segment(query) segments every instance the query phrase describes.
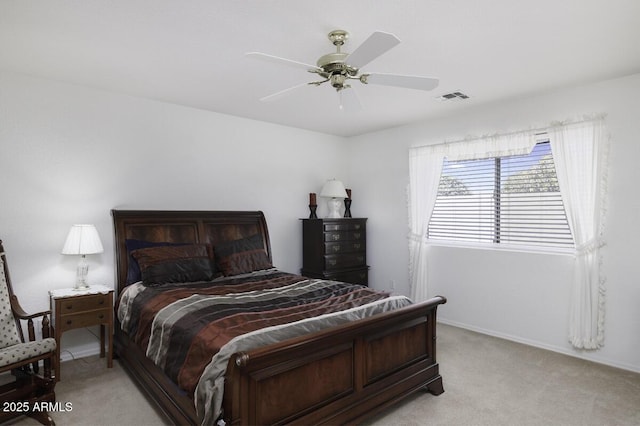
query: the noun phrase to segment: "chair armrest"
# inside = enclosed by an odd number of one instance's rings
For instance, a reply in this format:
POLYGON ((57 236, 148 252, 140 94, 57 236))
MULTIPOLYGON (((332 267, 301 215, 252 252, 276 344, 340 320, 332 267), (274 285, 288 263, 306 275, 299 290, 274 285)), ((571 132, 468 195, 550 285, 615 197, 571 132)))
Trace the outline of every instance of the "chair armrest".
POLYGON ((49 310, 31 314, 26 313, 20 304, 16 295, 12 295, 10 299, 12 309, 14 313, 17 318, 26 320, 35 318, 39 317, 50 316, 52 311, 49 310))
MULTIPOLYGON (((40 312, 33 314, 27 314, 19 303, 16 295, 11 295, 10 300, 12 309, 16 318, 22 320, 27 320, 27 325, 29 341, 35 341, 35 334, 34 330, 33 319, 38 317, 42 317, 42 338, 49 338, 51 333, 50 321, 51 311, 49 310, 40 312)), ((21 330, 19 335, 23 336, 21 330)))

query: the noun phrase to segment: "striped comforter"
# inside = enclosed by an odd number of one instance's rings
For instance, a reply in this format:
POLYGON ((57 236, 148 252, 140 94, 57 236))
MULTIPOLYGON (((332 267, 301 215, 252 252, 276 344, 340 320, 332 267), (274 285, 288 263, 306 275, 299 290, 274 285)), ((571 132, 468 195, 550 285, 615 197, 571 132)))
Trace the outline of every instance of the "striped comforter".
POLYGON ((118 308, 118 316, 123 331, 146 351, 147 356, 158 366, 183 390, 194 397, 196 408, 203 424, 212 424, 219 415, 221 409, 224 374, 228 360, 236 352, 255 348, 408 305, 410 301, 404 297, 393 297, 359 285, 307 278, 274 270, 268 270, 245 275, 218 279, 211 282, 147 287, 139 283, 131 285, 122 293, 118 308))

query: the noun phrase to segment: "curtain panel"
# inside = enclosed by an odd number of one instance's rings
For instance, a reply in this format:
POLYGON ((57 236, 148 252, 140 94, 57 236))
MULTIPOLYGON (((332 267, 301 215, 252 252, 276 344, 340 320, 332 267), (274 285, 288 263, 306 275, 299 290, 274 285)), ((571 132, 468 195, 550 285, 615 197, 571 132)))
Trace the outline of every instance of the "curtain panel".
POLYGON ((411 297, 415 302, 425 300, 429 298, 428 285, 427 242, 426 237, 428 223, 435 204, 444 157, 444 153, 430 147, 421 147, 410 150, 409 174, 410 178, 408 193, 409 214, 409 272, 411 291, 411 297))
POLYGON ((553 126, 547 130, 556 167, 556 171, 568 221, 574 240, 576 248, 569 323, 569 340, 576 349, 597 349, 604 345, 605 280, 600 270, 600 250, 604 243, 603 237, 607 180, 608 138, 603 119, 596 119, 572 124, 553 126))

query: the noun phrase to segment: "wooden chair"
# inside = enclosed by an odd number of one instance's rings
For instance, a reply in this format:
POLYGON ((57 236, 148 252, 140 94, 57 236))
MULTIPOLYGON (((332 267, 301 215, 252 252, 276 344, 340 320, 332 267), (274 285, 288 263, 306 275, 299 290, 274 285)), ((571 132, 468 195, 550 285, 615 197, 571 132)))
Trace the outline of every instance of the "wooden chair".
POLYGON ((0 239, 0 384, 0 419, 0 424, 16 416, 27 415, 46 425, 55 424, 47 412, 55 403, 55 380, 52 376, 51 365, 56 353, 56 340, 50 337, 50 311, 29 315, 20 306, 17 298, 13 293, 3 246, 0 239), (33 319, 42 317, 42 340, 35 340, 33 319), (25 341, 22 328, 22 320, 26 320, 29 340, 25 341), (44 374, 39 374, 41 361, 44 374))

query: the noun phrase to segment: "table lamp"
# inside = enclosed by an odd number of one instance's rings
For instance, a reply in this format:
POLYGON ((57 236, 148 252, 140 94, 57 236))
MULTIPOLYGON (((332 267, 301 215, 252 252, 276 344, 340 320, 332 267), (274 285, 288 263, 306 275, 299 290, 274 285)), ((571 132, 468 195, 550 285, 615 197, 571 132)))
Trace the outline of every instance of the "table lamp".
POLYGON ((103 247, 97 231, 94 225, 80 224, 72 226, 66 239, 62 252, 63 255, 80 255, 81 257, 77 269, 76 283, 74 289, 77 290, 85 290, 90 287, 87 283, 88 265, 86 258, 86 254, 95 254, 103 252, 103 247))
POLYGON ((320 193, 320 197, 330 198, 327 202, 329 210, 328 218, 340 218, 341 216, 339 210, 343 200, 348 197, 347 196, 346 190, 342 182, 335 179, 327 181, 323 187, 320 193))

